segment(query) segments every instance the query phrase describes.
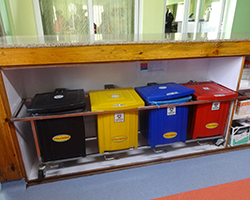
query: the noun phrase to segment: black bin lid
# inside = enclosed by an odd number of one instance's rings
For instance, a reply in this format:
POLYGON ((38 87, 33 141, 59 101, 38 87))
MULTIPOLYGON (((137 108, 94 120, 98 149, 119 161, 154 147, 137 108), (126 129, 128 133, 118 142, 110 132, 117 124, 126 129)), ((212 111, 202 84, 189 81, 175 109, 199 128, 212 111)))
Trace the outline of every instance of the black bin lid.
POLYGON ((52 92, 36 94, 27 108, 27 112, 32 113, 39 113, 37 114, 44 113, 50 113, 68 111, 79 109, 85 110, 86 101, 85 98, 84 91, 83 89, 75 90, 57 89, 53 92, 52 92))

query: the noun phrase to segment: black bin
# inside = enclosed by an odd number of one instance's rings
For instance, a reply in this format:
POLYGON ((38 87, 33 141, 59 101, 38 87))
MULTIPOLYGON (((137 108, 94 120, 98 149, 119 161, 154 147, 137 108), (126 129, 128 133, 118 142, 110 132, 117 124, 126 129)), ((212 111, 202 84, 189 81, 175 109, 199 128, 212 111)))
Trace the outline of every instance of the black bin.
POLYGON ((55 92, 36 94, 31 103, 27 108, 27 112, 31 113, 36 116, 45 116, 58 115, 58 118, 46 119, 39 120, 35 120, 35 123, 40 152, 42 161, 45 162, 86 156, 85 143, 85 136, 84 123, 83 116, 66 117, 63 115, 81 112, 85 111, 85 103, 86 105, 85 97, 83 89, 78 90, 74 90, 56 89, 55 92))

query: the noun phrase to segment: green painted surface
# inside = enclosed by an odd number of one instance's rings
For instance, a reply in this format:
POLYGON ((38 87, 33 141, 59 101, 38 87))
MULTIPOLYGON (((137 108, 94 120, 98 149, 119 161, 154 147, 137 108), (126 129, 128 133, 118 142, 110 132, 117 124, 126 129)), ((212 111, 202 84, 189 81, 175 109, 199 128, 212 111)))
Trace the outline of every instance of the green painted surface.
POLYGON ((235 14, 232 29, 232 33, 249 33, 250 31, 250 19, 249 21, 250 14, 249 9, 250 5, 250 1, 248 0, 238 0, 237 3, 235 11, 235 14))
POLYGON ((155 1, 149 0, 144 0, 143 3, 143 23, 142 21, 143 26, 142 30, 143 34, 147 35, 148 39, 150 39, 150 35, 154 36, 155 39, 155 34, 159 34, 160 38, 163 32, 164 18, 165 13, 164 12, 164 6, 165 8, 164 2, 165 4, 164 0, 159 0, 155 1))
POLYGON ((18 36, 21 35, 37 35, 36 25, 34 12, 33 5, 33 1, 31 0, 6 0, 7 5, 8 3, 7 10, 9 14, 10 22, 10 23, 12 27, 12 35, 18 36))

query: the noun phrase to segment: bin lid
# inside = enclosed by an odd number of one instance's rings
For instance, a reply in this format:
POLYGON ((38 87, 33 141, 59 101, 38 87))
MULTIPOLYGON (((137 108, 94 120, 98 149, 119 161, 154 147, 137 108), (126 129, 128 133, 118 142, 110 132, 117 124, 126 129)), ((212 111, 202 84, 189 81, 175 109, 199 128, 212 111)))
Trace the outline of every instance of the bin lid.
POLYGON ((118 88, 120 89, 101 90, 97 90, 89 91, 90 100, 91 104, 91 110, 94 111, 106 111, 119 110, 123 110, 135 108, 145 106, 144 102, 135 91, 133 88, 118 88))
POLYGON ((184 85, 187 87, 193 88, 195 90, 195 94, 194 92, 193 97, 197 100, 223 100, 232 98, 238 96, 238 93, 230 89, 218 84, 214 82, 208 81, 210 82, 198 82, 183 84, 184 85))
POLYGON ((143 99, 149 103, 151 102, 149 101, 155 101, 172 99, 186 96, 194 93, 195 92, 194 89, 189 88, 179 84, 171 82, 167 83, 150 86, 136 87, 135 89, 140 95, 143 99))
POLYGON ((78 89, 80 90, 67 90, 59 91, 44 93, 40 93, 35 95, 30 104, 27 108, 27 112, 32 113, 49 113, 58 112, 69 111, 79 109, 85 109, 86 102, 85 99, 84 90, 82 89, 78 89))
POLYGON ((150 101, 150 104, 159 106, 162 105, 177 105, 178 103, 178 105, 188 102, 191 98, 192 100, 192 96, 184 96, 186 97, 182 97, 174 99, 166 100, 154 101, 150 101))

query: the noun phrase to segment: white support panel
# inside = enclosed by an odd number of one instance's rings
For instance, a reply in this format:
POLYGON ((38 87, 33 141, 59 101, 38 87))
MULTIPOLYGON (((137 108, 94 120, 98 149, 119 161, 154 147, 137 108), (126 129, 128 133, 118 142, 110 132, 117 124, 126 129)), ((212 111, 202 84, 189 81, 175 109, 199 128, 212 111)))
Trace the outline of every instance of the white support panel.
POLYGON ((8 78, 12 85, 13 90, 15 90, 20 94, 22 98, 32 98, 37 93, 43 93, 52 91, 56 88, 60 88, 62 87, 70 89, 78 89, 83 88, 85 91, 103 89, 104 84, 113 84, 117 87, 134 87, 146 85, 149 82, 155 82, 162 83, 171 82, 184 83, 192 80, 201 81, 208 80, 208 75, 209 59, 184 59, 182 60, 158 61, 149 61, 148 66, 152 68, 146 71, 140 69, 140 62, 120 63, 96 64, 91 64, 75 66, 69 66, 42 68, 31 68, 8 70, 3 70, 6 77, 8 78))
POLYGON ((240 77, 240 73, 243 59, 243 57, 223 57, 225 58, 221 58, 211 59, 209 65, 209 71, 208 78, 233 90, 236 90, 237 88, 240 77))

